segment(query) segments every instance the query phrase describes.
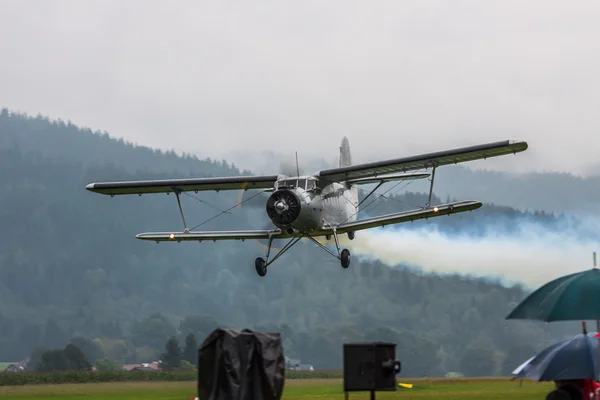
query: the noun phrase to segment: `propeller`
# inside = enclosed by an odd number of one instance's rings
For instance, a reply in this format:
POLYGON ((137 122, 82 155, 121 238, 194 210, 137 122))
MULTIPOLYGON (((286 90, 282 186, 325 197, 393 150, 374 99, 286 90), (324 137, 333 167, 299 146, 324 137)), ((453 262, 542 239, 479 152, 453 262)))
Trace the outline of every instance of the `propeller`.
POLYGON ((301 209, 300 200, 294 192, 285 189, 276 192, 271 195, 267 201, 266 206, 267 213, 271 220, 281 224, 289 224, 295 220, 299 216, 301 209))
MULTIPOLYGON (((241 189, 238 198, 238 204, 237 208, 250 207, 265 210, 265 206, 270 200, 271 193, 263 193, 250 199, 251 196, 254 196, 254 193, 249 194, 243 189, 241 189)), ((289 176, 294 176, 299 175, 300 171, 297 161, 297 153, 296 156, 296 165, 285 160, 280 160, 277 174, 289 176)), ((265 222, 257 229, 270 230, 277 228, 268 217, 267 217, 265 222)), ((268 239, 256 239, 255 242, 267 251, 268 247, 268 239)), ((280 241, 275 239, 272 244, 271 251, 277 251, 281 250, 282 246, 275 245, 280 241)), ((288 209, 287 216, 288 220, 293 215, 294 211, 288 209)), ((288 205, 295 202, 291 199, 287 199, 286 202, 288 205)), ((274 203, 271 207, 276 207, 274 203)), ((299 207, 297 209, 299 213, 299 207)), ((296 204, 298 204, 296 199, 296 204)), ((283 205, 278 206, 282 207, 283 205)))

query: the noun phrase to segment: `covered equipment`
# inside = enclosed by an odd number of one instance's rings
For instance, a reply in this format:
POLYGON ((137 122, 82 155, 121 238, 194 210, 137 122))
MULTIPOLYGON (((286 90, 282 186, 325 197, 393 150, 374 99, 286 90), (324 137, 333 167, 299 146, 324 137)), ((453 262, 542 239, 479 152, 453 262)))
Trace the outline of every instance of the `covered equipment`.
POLYGON ((246 329, 241 331, 237 330, 218 328, 205 339, 198 351, 198 400, 281 400, 285 375, 285 361, 280 333, 269 333, 257 332, 246 329))

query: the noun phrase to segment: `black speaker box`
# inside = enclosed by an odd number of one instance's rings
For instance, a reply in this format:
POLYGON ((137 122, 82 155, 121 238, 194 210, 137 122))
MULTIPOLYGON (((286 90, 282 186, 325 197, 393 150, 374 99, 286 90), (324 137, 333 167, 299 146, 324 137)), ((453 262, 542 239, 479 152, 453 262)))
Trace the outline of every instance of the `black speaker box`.
POLYGON ((371 343, 350 343, 344 344, 343 354, 344 372, 344 391, 348 392, 353 391, 385 391, 396 390, 396 375, 401 371, 401 363, 395 359, 395 350, 396 346, 394 343, 376 342, 371 343))

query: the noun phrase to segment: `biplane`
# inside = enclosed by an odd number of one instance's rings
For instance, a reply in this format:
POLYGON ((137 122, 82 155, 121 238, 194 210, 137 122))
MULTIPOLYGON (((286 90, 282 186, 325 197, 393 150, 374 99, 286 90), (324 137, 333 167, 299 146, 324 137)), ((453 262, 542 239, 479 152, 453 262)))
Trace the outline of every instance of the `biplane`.
POLYGON ((342 268, 349 268, 351 255, 348 249, 340 249, 339 235, 344 234, 352 241, 357 231, 474 210, 482 206, 481 201, 460 201, 436 205, 431 204, 436 169, 442 166, 506 155, 524 151, 529 147, 526 142, 509 140, 395 159, 353 165, 348 138, 344 137, 340 145, 339 167, 319 171, 311 175, 301 176, 288 176, 281 174, 265 175, 111 182, 91 183, 85 187, 90 191, 111 196, 138 194, 175 193, 183 222, 183 232, 153 232, 137 234, 137 239, 161 242, 236 240, 268 240, 266 256, 256 258, 255 267, 257 274, 262 277, 266 276, 268 266, 274 262, 302 238, 306 238, 340 260, 342 268), (188 229, 179 196, 184 191, 261 190, 270 194, 265 205, 267 215, 274 225, 273 229, 220 231, 195 231, 188 229), (359 206, 381 186, 387 182, 429 178, 430 182, 428 202, 421 208, 358 220, 359 206), (270 259, 272 244, 275 239, 291 239, 270 259), (376 186, 359 203, 358 186, 371 184, 376 186), (334 237, 337 253, 315 239, 324 236, 329 240, 334 237), (422 169, 431 170, 431 174, 414 172, 422 169))

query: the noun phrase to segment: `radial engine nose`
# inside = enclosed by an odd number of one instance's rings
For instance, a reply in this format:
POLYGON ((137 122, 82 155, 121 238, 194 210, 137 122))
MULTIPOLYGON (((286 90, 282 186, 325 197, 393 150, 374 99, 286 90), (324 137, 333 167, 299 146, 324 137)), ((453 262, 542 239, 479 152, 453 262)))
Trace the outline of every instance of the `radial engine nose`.
POLYGON ((275 202, 275 208, 278 213, 280 213, 284 212, 287 208, 287 206, 283 200, 282 200, 275 202))
POLYGON ((300 214, 301 210, 300 198, 292 191, 285 189, 274 192, 267 201, 266 210, 269 217, 276 225, 288 225, 297 219, 300 214))

